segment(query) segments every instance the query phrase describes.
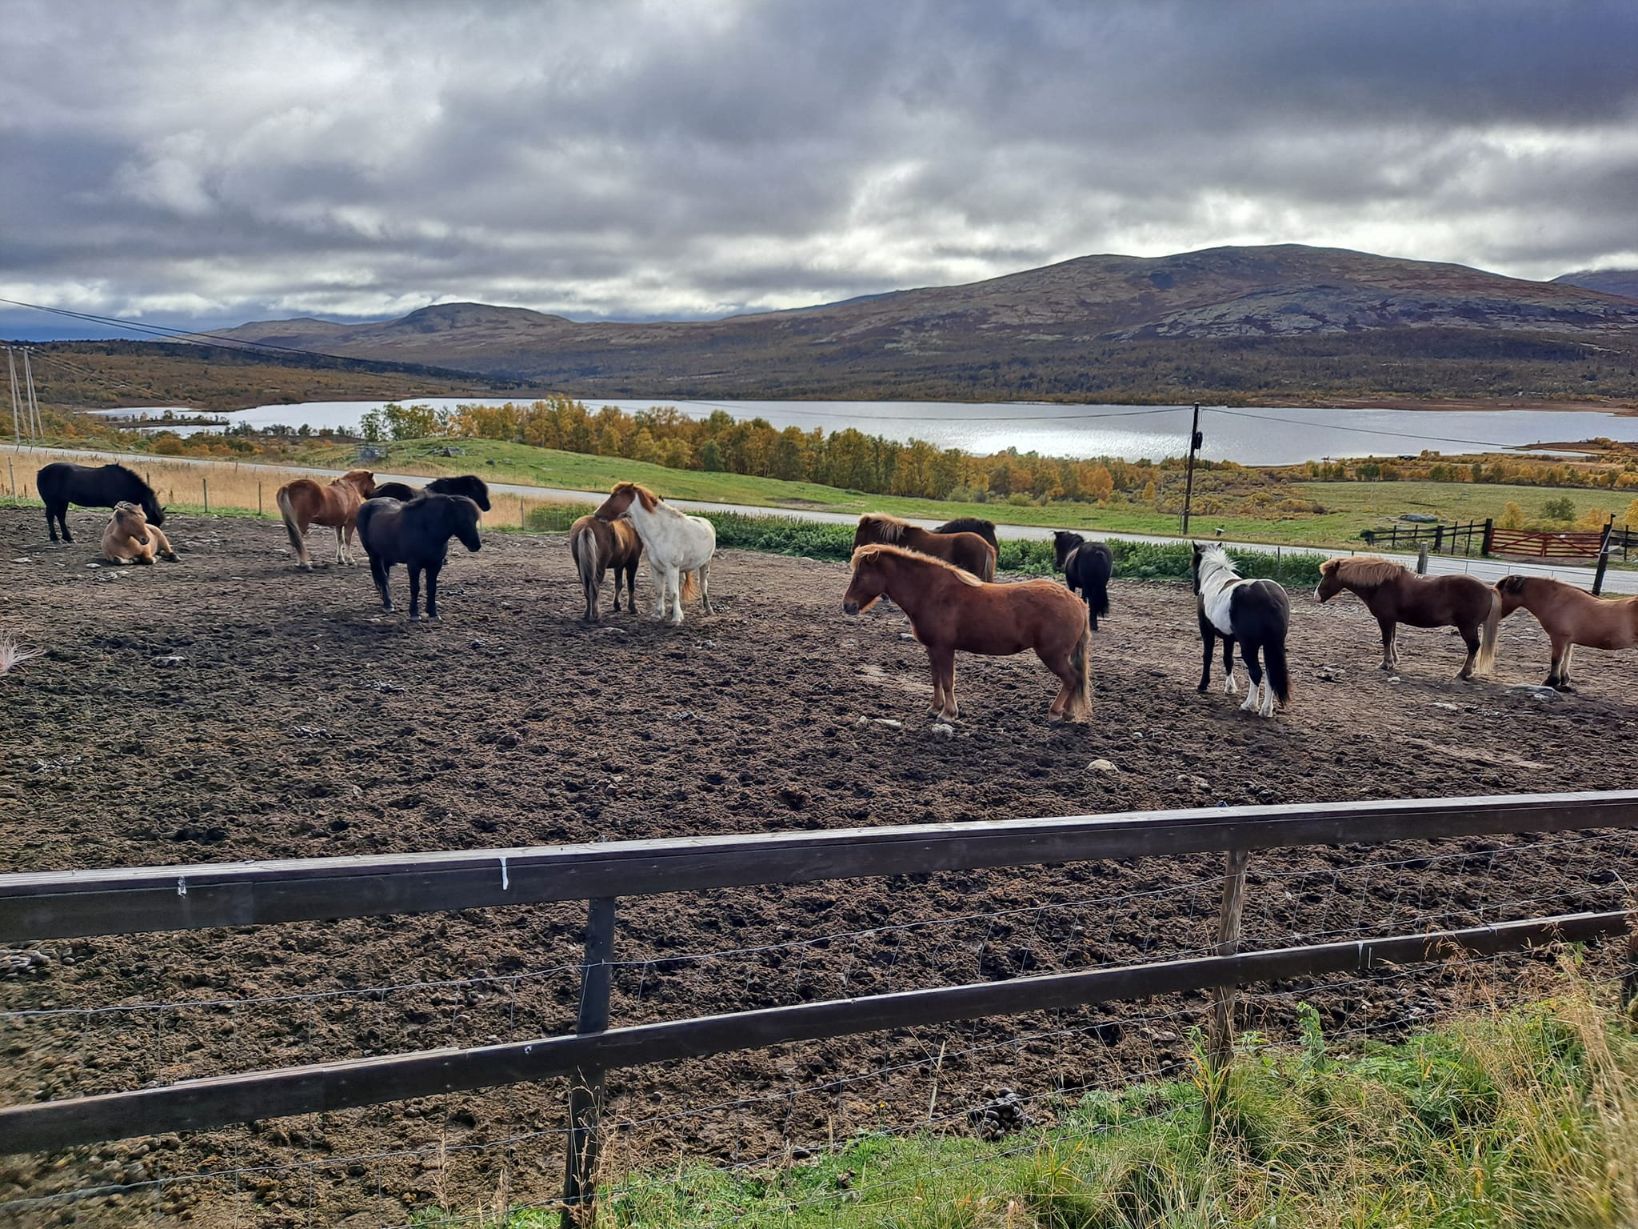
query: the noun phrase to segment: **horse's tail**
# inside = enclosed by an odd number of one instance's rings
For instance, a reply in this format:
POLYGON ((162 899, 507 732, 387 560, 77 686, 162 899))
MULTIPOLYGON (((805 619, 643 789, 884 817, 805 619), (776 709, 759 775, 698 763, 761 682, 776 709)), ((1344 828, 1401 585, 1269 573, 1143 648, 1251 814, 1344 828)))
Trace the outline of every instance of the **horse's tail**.
POLYGON ((1263 648, 1267 682, 1272 688, 1279 703, 1283 705, 1290 703, 1291 689, 1286 652, 1286 629, 1282 627, 1264 643, 1263 648))
POLYGON ((697 570, 693 571, 685 570, 681 572, 679 586, 679 597, 683 600, 690 600, 699 592, 698 575, 697 570))
POLYGON ((1112 556, 1100 556, 1093 570, 1093 586, 1087 596, 1094 617, 1106 617, 1109 612, 1108 584, 1112 570, 1112 556))
POLYGON ((979 578, 987 582, 993 582, 995 578, 998 556, 998 552, 996 548, 986 543, 978 572, 979 578))
POLYGON ((1499 629, 1502 616, 1501 597, 1496 590, 1490 589, 1490 608, 1482 626, 1480 646, 1475 661, 1474 672, 1479 675, 1486 676, 1493 674, 1499 629))
POLYGON ((291 497, 291 486, 287 484, 276 491, 276 501, 292 547, 300 560, 303 554, 304 546, 301 532, 297 524, 291 497))
POLYGON ((599 545, 595 531, 589 526, 582 526, 571 545, 579 577, 583 586, 589 587, 597 580, 600 562, 599 545))
POLYGON ((1071 653, 1071 664, 1077 675, 1075 687, 1065 711, 1067 716, 1073 720, 1084 720, 1090 718, 1092 705, 1091 694, 1091 653, 1092 635, 1089 623, 1081 617, 1081 630, 1071 653))

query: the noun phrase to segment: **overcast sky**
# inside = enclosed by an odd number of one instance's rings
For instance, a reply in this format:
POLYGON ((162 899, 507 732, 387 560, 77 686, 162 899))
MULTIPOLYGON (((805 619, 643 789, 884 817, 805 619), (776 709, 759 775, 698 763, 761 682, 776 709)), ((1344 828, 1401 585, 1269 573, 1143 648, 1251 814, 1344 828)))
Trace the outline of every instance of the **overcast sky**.
MULTIPOLYGON (((1100 251, 1150 256, 1224 244, 1302 242, 1462 263, 1536 279, 1587 266, 1638 264, 1638 5, 1629 0, 1109 3, 1092 0, 843 0, 503 3, 6 0, 0 32, 0 296, 164 323, 202 325, 281 316, 385 317, 443 300, 528 306, 580 319, 694 317, 809 304, 896 288, 965 282, 1100 251)), ((50 322, 6 310, 0 331, 16 337, 50 322)))

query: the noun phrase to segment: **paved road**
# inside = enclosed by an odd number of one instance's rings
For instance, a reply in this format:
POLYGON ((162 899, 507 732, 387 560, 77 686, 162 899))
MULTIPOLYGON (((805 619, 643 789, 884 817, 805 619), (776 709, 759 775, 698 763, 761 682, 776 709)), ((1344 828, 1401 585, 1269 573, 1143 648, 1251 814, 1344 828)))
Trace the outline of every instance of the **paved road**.
MULTIPOLYGON (((1530 574, 1554 578, 1590 589, 1594 575, 1594 568, 1434 556, 1429 561, 1430 574, 1470 574, 1490 584, 1508 574, 1530 574)), ((0 454, 33 461, 29 469, 51 459, 76 458, 183 464, 208 467, 225 463, 213 458, 168 457, 104 451, 0 446, 0 454)), ((671 499, 669 503, 691 512, 730 512, 752 515, 789 517, 814 522, 852 525, 858 520, 856 514, 671 499)), ((598 503, 607 493, 561 488, 490 482, 491 492, 545 502, 598 503)), ((1327 547, 1257 543, 1226 540, 1222 543, 1231 550, 1278 551, 1326 557, 1339 552, 1327 547)), ((1613 569, 1606 574, 1604 590, 1609 593, 1638 594, 1638 573, 1613 569)), ((1051 538, 1052 529, 1032 526, 997 524, 997 536, 1005 539, 1038 540, 1051 538)), ((337 477, 339 470, 294 466, 267 466, 238 462, 240 469, 266 469, 324 478, 337 477)), ((1096 532, 1101 538, 1162 544, 1178 542, 1176 537, 1128 533, 1096 532)), ((377 480, 422 483, 426 477, 377 471, 377 480)), ((1394 554, 1385 556, 1415 567, 1416 556, 1394 554)), ((940 521, 908 517, 913 522, 929 529, 940 521)))

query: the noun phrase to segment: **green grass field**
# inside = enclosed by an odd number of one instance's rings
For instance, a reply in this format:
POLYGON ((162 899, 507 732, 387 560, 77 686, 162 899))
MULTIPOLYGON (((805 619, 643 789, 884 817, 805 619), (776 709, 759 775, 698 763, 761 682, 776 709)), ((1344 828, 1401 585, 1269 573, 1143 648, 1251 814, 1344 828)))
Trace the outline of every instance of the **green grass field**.
MULTIPOLYGON (((1334 1050, 1307 1009, 1302 1043, 1270 1049, 1251 1038, 1224 1077, 1198 1065, 1192 1079, 1072 1096, 1050 1095, 1030 1111, 1052 1124, 990 1142, 974 1139, 958 1124, 909 1135, 865 1134, 814 1160, 736 1172, 700 1165, 656 1172, 631 1155, 632 1172, 620 1172, 621 1140, 610 1140, 595 1225, 605 1229, 683 1229, 730 1224, 749 1229, 1308 1229, 1625 1229, 1638 1222, 1638 1044, 1629 1019, 1595 1003, 1589 987, 1571 978, 1563 995, 1515 1012, 1473 1016, 1400 1044, 1334 1050)), ((531 1229, 557 1225, 557 1213, 518 1210, 494 1224, 531 1229)), ((435 1211, 417 1219, 427 1229, 458 1222, 435 1211)))
MULTIPOLYGON (((639 481, 668 497, 782 509, 829 511, 850 514, 874 510, 939 520, 971 515, 1012 524, 1112 532, 1177 535, 1180 531, 1178 516, 1131 504, 1054 503, 1045 506, 943 501, 868 494, 819 485, 724 473, 673 469, 635 461, 536 448, 525 445, 486 440, 437 441, 391 442, 386 459, 375 463, 383 471, 435 474, 473 472, 498 481, 597 491, 623 480, 639 481), (460 449, 458 457, 442 456, 446 445, 460 449)), ((1212 496, 1205 496, 1191 528, 1203 537, 1220 527, 1230 539, 1275 544, 1358 545, 1360 530, 1385 526, 1402 513, 1431 513, 1451 522, 1500 517, 1508 501, 1517 502, 1531 522, 1542 520, 1544 503, 1555 497, 1570 497, 1579 516, 1593 509, 1614 513, 1621 522, 1631 493, 1569 488, 1397 481, 1393 482, 1299 482, 1279 486, 1280 494, 1320 503, 1327 512, 1263 516, 1210 512, 1212 496)), ((354 448, 315 448, 301 462, 340 468, 354 463, 354 448)))

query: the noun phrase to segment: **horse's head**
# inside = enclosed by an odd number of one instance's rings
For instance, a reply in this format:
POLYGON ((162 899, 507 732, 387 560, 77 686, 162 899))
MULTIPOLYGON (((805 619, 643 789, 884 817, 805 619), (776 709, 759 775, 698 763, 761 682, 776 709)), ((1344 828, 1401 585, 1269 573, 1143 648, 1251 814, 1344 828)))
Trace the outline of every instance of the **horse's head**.
POLYGON ((1494 587, 1500 598, 1500 616, 1505 618, 1521 606, 1528 606, 1528 594, 1532 578, 1520 575, 1509 575, 1496 582, 1494 587))
POLYGON ((471 499, 484 512, 492 511, 487 484, 477 475, 463 475, 447 481, 447 493, 461 495, 471 499))
POLYGON ((1192 542, 1191 581, 1193 591, 1197 594, 1200 592, 1200 571, 1206 548, 1200 542, 1192 542))
POLYGON ((361 499, 369 499, 374 492, 375 484, 373 471, 361 469, 356 469, 345 472, 339 481, 347 483, 356 489, 361 499))
POLYGON ((455 535, 470 552, 478 552, 482 546, 479 532, 480 510, 475 501, 465 496, 451 496, 450 525, 455 535))
POLYGON ((157 527, 163 526, 165 519, 165 512, 159 503, 154 493, 150 490, 143 495, 141 502, 141 510, 147 522, 157 527))
POLYGON ((595 511, 593 515, 598 519, 611 522, 627 515, 632 504, 636 500, 639 489, 635 483, 623 482, 616 485, 606 499, 595 511))
POLYGON ((1061 570, 1073 552, 1086 543, 1083 536, 1069 531, 1055 531, 1053 536, 1054 548, 1055 567, 1061 570))
POLYGON ((143 509, 127 501, 121 501, 115 504, 113 511, 113 518, 119 531, 142 545, 148 545, 147 523, 143 509))
POLYGON ((1335 558, 1324 561, 1320 566, 1321 578, 1315 592, 1317 600, 1323 604, 1343 590, 1343 585, 1340 576, 1341 558, 1335 558))
POLYGON ((886 592, 887 578, 881 551, 870 546, 855 548, 852 558, 853 574, 843 599, 843 611, 850 615, 857 615, 870 608, 886 592))

